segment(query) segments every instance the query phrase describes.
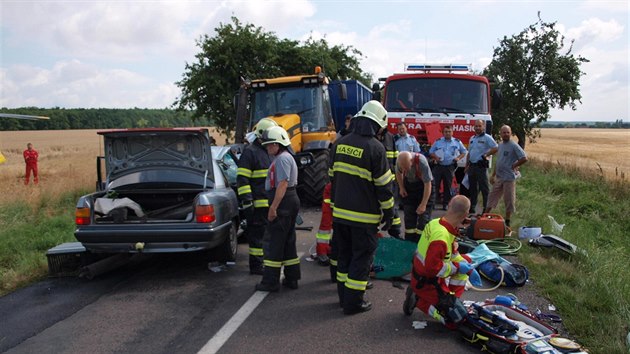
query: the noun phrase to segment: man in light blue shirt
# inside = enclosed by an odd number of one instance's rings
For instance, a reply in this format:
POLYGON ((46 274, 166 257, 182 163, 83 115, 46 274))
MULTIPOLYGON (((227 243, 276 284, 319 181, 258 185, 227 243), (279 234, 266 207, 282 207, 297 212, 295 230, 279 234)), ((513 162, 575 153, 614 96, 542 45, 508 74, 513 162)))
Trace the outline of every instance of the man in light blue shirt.
POLYGON ((486 209, 489 191, 488 173, 489 162, 488 157, 496 153, 498 145, 492 137, 485 133, 485 120, 476 120, 474 127, 475 135, 470 138, 467 158, 466 171, 469 181, 469 191, 471 203, 470 212, 475 214, 479 191, 481 191, 483 202, 483 206, 482 210, 486 209))
POLYGON ((396 149, 399 153, 403 151, 416 152, 421 152, 419 145, 415 137, 412 136, 407 133, 407 128, 404 122, 400 122, 396 125, 399 133, 398 138, 395 143, 396 149))
POLYGON ((443 182, 443 204, 442 209, 445 210, 452 197, 452 192, 451 187, 455 170, 457 167, 457 162, 466 156, 467 150, 459 139, 452 137, 452 125, 445 125, 442 131, 443 137, 435 141, 429 151, 430 157, 437 163, 433 169, 433 173, 435 181, 436 195, 439 194, 440 186, 443 182))

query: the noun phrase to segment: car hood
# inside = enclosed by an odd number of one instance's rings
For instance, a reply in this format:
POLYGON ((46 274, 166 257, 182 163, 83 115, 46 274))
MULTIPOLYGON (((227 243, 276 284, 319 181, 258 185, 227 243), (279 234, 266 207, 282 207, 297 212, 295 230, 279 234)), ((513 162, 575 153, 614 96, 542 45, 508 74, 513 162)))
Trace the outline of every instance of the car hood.
MULTIPOLYGON (((149 170, 173 172, 177 170, 205 176, 212 180, 213 176, 209 134, 207 129, 132 129, 105 131, 98 132, 104 139, 104 151, 107 175, 109 182, 127 175, 149 170)), ((203 184, 203 178, 199 182, 203 184)))

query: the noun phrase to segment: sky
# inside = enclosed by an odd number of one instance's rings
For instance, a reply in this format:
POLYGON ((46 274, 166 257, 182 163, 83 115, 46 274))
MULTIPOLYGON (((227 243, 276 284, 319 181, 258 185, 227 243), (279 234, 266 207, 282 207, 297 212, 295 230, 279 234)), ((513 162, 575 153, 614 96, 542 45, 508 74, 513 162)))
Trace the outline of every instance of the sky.
POLYGON ((630 66, 628 48, 630 40, 628 25, 630 1, 626 0, 476 0, 386 1, 364 0, 191 1, 143 0, 130 1, 40 0, 0 0, 0 107, 13 108, 32 106, 44 108, 168 108, 179 97, 180 91, 175 82, 181 80, 187 63, 195 63, 195 55, 200 51, 196 41, 204 34, 212 36, 217 26, 231 22, 231 16, 274 33, 280 38, 300 40, 325 38, 330 44, 352 46, 362 52, 361 68, 376 78, 402 72, 405 63, 448 64, 470 64, 479 72, 491 62, 494 48, 498 47, 501 39, 517 34, 537 21, 539 10, 543 21, 557 23, 557 29, 565 36, 567 45, 574 39, 572 53, 591 60, 581 66, 585 74, 580 81, 582 99, 575 110, 552 110, 550 121, 613 121, 620 118, 627 121, 630 104, 628 73, 630 66))

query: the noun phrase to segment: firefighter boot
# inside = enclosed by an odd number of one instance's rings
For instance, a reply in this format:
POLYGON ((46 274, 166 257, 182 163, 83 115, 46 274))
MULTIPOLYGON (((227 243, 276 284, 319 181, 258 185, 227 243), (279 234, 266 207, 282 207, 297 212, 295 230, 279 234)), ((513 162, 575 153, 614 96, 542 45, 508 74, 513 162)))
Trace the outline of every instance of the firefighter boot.
POLYGON ((264 267, 264 272, 262 281, 258 285, 257 283, 255 289, 259 291, 272 292, 277 292, 280 287, 280 268, 271 267, 267 266, 268 267, 264 267))
POLYGON ((360 313, 370 311, 372 307, 371 303, 363 299, 364 291, 356 290, 348 288, 344 286, 344 294, 343 301, 344 299, 343 308, 343 312, 347 315, 351 315, 360 313))
POLYGON ((339 282, 337 282, 337 289, 339 301, 339 305, 343 308, 344 304, 345 283, 339 282))
MULTIPOLYGON (((330 278, 332 283, 336 283, 337 281, 337 266, 332 264, 332 262, 329 268, 330 272, 330 278)), ((332 261, 332 259, 330 260, 332 261)))

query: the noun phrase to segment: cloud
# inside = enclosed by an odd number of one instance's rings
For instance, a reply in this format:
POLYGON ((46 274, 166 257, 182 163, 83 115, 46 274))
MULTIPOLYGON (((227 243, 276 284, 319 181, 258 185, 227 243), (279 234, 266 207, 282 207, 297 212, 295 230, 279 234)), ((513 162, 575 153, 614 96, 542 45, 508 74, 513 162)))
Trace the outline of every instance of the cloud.
POLYGON ((611 42, 615 41, 621 37, 624 31, 624 26, 620 24, 615 20, 604 21, 598 18, 591 18, 581 22, 581 26, 564 30, 561 27, 559 30, 564 33, 568 40, 575 39, 574 49, 576 50, 589 45, 595 42, 611 42))
POLYGON ((56 62, 50 70, 27 65, 16 65, 9 68, 0 70, 0 76, 3 82, 0 98, 0 106, 14 108, 22 106, 100 108, 110 107, 123 108, 143 107, 150 108, 163 108, 171 105, 179 93, 179 89, 174 84, 156 82, 153 78, 148 78, 127 70, 119 69, 104 69, 75 60, 56 62))

